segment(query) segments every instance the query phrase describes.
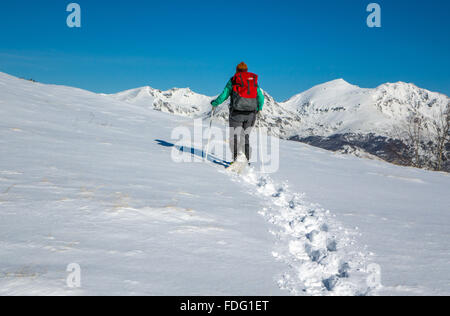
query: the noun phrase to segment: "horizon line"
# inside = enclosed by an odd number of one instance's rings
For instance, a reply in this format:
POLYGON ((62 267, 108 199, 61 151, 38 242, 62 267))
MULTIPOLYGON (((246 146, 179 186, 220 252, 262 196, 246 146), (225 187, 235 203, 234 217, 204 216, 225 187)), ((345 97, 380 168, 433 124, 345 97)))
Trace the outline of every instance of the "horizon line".
MULTIPOLYGON (((177 87, 175 86, 169 89, 165 90, 160 89, 147 85, 137 87, 118 91, 119 92, 110 93, 96 92, 89 89, 63 84, 41 82, 32 78, 20 77, 4 72, 0 70, 0 74, 3 74, 17 79, 29 81, 46 85, 50 85, 73 88, 82 90, 101 95, 116 95, 124 92, 147 88, 147 87, 161 92, 165 92, 176 89, 178 90, 187 89, 194 93, 198 95, 204 96, 212 98, 216 96, 211 96, 201 93, 197 92, 189 87, 177 87)), ((426 91, 443 95, 449 98, 449 96, 442 92, 429 90, 430 89, 423 88, 412 82, 399 81, 395 82, 386 82, 374 87, 367 88, 356 85, 349 82, 343 78, 339 78, 317 84, 307 89, 295 94, 281 102, 276 100, 268 91, 267 89, 261 89, 265 92, 270 96, 278 103, 283 103, 288 101, 295 97, 304 93, 316 87, 330 83, 338 81, 342 81, 350 85, 360 89, 374 90, 384 85, 397 84, 403 84, 412 85, 420 89, 426 90, 426 91)))

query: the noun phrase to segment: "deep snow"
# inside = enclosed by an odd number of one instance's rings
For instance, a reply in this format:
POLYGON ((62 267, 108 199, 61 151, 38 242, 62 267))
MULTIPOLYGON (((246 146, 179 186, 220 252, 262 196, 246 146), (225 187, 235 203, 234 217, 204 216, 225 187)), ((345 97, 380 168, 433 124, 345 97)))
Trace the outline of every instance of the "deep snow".
POLYGON ((272 238, 267 232, 267 224, 257 211, 263 206, 260 200, 236 189, 236 185, 209 164, 177 165, 170 160, 171 148, 163 146, 158 140, 169 140, 171 129, 186 121, 157 112, 151 112, 87 92, 70 88, 35 84, 1 75, 0 126, 1 130, 0 177, 0 259, 0 294, 134 294, 161 295, 282 294, 275 280, 282 269, 270 254, 272 238), (66 266, 77 262, 82 268, 82 289, 74 291, 66 287, 66 266))
POLYGON ((269 176, 252 169, 241 177, 230 175, 218 164, 202 162, 177 164, 170 159, 174 141, 170 139, 171 131, 178 126, 192 126, 191 120, 154 111, 142 106, 73 88, 38 84, 0 74, 0 294, 58 294, 65 295, 94 294, 200 295, 284 295, 450 294, 450 217, 449 176, 331 153, 295 142, 281 141, 281 167, 278 173, 269 176), (66 286, 66 266, 76 262, 82 267, 82 288, 74 290, 66 286), (382 287, 376 288, 366 281, 369 268, 373 262, 381 266, 382 287))

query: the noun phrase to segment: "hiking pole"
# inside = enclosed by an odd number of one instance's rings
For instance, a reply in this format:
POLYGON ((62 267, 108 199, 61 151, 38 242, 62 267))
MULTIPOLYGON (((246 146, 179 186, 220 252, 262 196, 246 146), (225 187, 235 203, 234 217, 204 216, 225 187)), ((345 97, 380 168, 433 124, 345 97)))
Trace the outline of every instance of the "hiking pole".
POLYGON ((211 139, 212 135, 212 125, 215 112, 216 108, 214 106, 211 112, 210 124, 209 129, 209 133, 207 145, 206 150, 206 157, 205 161, 208 161, 208 155, 210 144, 211 139))
POLYGON ((261 114, 259 111, 258 118, 258 130, 259 146, 258 144, 260 158, 261 162, 261 172, 264 173, 265 173, 264 162, 263 152, 262 145, 263 144, 262 141, 261 124, 262 119, 261 118, 261 114))

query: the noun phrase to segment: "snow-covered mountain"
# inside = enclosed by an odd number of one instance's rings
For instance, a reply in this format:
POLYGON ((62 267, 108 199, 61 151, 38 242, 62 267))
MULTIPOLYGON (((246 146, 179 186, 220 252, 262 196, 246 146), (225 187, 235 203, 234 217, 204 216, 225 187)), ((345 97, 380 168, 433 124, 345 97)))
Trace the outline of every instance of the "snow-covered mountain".
POLYGON ((396 166, 380 161, 374 161, 333 153, 301 143, 289 141, 280 141, 280 171, 269 176, 252 169, 241 176, 230 175, 212 158, 208 163, 202 160, 202 142, 189 144, 193 149, 184 152, 192 162, 178 163, 171 159, 171 154, 181 152, 171 137, 174 128, 191 126, 191 120, 171 115, 75 88, 40 84, 0 74, 0 295, 347 295, 450 295, 449 194, 450 177, 446 174, 396 166), (73 262, 81 267, 81 288, 69 288, 66 282, 69 275, 66 269, 73 262))
POLYGON ((148 86, 125 91, 114 95, 115 99, 139 106, 163 112, 191 117, 197 117, 210 110, 210 103, 212 98, 194 92, 187 88, 176 88, 166 91, 162 91, 148 86))
POLYGON ((340 79, 320 85, 300 94, 281 104, 282 107, 298 113, 303 119, 300 129, 295 132, 303 135, 330 136, 337 133, 341 134, 350 133, 376 133, 380 135, 389 136, 389 131, 395 123, 405 119, 413 110, 421 111, 425 114, 430 115, 432 111, 448 101, 447 97, 418 88, 411 84, 401 83, 383 85, 375 89, 364 89, 350 84, 340 79))
MULTIPOLYGON (((434 123, 439 122, 450 105, 450 100, 447 96, 420 88, 415 85, 401 82, 384 84, 374 89, 366 89, 347 83, 343 78, 316 86, 281 103, 276 101, 265 91, 266 103, 263 113, 262 126, 266 126, 272 135, 287 139, 301 141, 326 149, 368 157, 378 157, 391 162, 406 165, 416 164, 425 167, 433 168, 436 163, 436 151, 432 144, 436 138, 434 123), (420 161, 414 162, 414 150, 409 130, 414 119, 420 119, 421 129, 420 161)), ((169 113, 193 117, 203 117, 209 115, 211 108, 209 104, 212 98, 195 93, 188 89, 174 89, 164 92, 146 87, 112 95, 116 99, 169 113)), ((228 105, 220 107, 217 118, 225 122, 228 116, 228 105)), ((450 161, 444 152, 442 169, 450 172, 450 161)))
MULTIPOLYGON (((449 115, 450 99, 442 94, 428 91, 411 84, 401 82, 384 84, 374 89, 365 89, 351 85, 341 79, 315 87, 284 102, 281 106, 298 114, 301 118, 301 122, 289 137, 289 139, 301 141, 330 150, 354 153, 361 155, 370 154, 391 162, 404 165, 414 165, 436 169, 436 145, 439 127, 444 128, 443 120, 448 119, 449 115), (417 146, 418 157, 413 157, 417 146), (417 135, 412 135, 415 128, 417 129, 417 135), (419 122, 415 127, 413 122, 419 122)), ((444 162, 441 169, 450 171, 450 162, 445 151, 442 156, 444 162)), ((447 135, 447 148, 449 147, 450 135, 447 135)))

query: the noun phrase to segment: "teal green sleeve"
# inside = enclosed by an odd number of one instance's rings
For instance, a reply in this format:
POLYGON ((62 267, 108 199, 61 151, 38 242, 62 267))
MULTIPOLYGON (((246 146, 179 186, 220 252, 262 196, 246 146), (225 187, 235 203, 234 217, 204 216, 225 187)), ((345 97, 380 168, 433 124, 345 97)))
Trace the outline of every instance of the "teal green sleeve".
POLYGON ((220 105, 226 101, 229 97, 231 94, 233 88, 232 85, 232 81, 230 80, 227 84, 225 88, 221 94, 212 102, 213 107, 216 107, 220 105))
POLYGON ((264 104, 265 100, 264 94, 263 94, 262 90, 258 87, 257 93, 258 92, 257 98, 258 102, 258 111, 262 111, 263 109, 264 104))

